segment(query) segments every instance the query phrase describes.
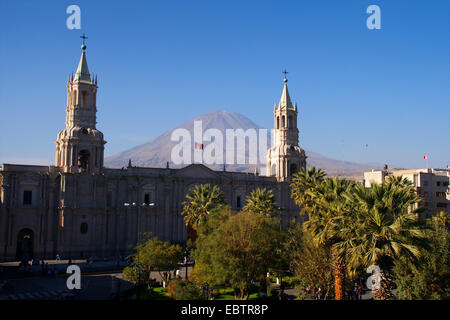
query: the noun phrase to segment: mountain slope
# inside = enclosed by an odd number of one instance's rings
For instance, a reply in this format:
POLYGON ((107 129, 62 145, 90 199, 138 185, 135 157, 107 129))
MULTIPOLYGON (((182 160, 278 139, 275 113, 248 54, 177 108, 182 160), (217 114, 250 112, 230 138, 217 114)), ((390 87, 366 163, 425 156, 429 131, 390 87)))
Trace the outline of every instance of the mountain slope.
MULTIPOLYGON (((168 160, 170 167, 174 168, 186 166, 184 165, 176 165, 171 162, 171 154, 172 148, 179 142, 171 142, 171 136, 174 128, 147 142, 109 157, 105 158, 105 166, 115 168, 126 167, 130 158, 134 166, 151 167, 165 167, 168 160)), ((261 129, 262 127, 254 123, 249 119, 238 113, 217 110, 206 113, 191 120, 177 127, 189 130, 193 138, 193 133, 194 121, 201 120, 203 133, 208 129, 214 128, 221 131, 225 140, 225 129, 236 129, 240 128, 246 130, 251 128, 256 129, 261 129)), ((374 168, 374 165, 364 164, 335 160, 313 152, 305 151, 308 157, 307 162, 308 167, 314 166, 322 168, 330 175, 336 175, 340 174, 347 175, 359 175, 364 171, 374 168)), ((252 164, 235 165, 226 165, 227 171, 241 171, 254 172, 256 165, 252 164)), ((265 174, 265 156, 264 163, 258 165, 261 174, 265 174)), ((223 165, 207 165, 211 168, 217 170, 222 170, 223 165)), ((246 150, 246 163, 248 163, 248 150, 246 150)), ((224 142, 224 155, 226 154, 225 141, 224 142)), ((193 148, 194 143, 193 140, 191 143, 193 148)), ((267 143, 270 144, 270 138, 267 143)))

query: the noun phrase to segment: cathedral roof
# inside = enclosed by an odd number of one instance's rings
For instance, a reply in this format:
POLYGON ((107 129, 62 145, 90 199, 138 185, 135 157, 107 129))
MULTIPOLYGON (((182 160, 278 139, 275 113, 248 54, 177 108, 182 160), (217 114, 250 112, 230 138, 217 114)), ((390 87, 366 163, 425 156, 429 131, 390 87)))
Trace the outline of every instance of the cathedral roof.
POLYGON ((78 67, 75 76, 74 80, 91 82, 90 74, 89 71, 86 58, 86 54, 85 51, 86 47, 84 44, 82 47, 82 52, 78 67))
POLYGON ((284 85, 282 94, 280 99, 279 106, 281 108, 286 108, 284 107, 292 108, 292 103, 289 94, 287 86, 287 80, 285 77, 284 81, 284 85))

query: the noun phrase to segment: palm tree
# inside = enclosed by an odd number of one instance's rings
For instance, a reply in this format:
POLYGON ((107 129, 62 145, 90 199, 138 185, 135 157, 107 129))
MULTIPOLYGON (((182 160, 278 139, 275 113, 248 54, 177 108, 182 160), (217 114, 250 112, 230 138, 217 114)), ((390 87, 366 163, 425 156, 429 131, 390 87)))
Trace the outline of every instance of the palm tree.
POLYGON ((309 195, 308 190, 312 190, 325 178, 326 174, 322 169, 316 169, 316 167, 313 167, 307 170, 303 168, 298 172, 293 175, 291 183, 291 197, 293 198, 297 205, 303 208, 300 212, 300 214, 304 213, 308 214, 308 210, 314 205, 309 195))
POLYGON ((347 196, 353 189, 354 183, 345 179, 333 178, 326 178, 313 189, 306 191, 307 195, 314 204, 314 211, 310 209, 309 218, 304 227, 310 231, 313 237, 313 241, 317 244, 331 249, 335 279, 335 300, 344 300, 345 260, 345 249, 342 244, 346 241, 352 229, 353 221, 353 216, 352 203, 347 200, 347 196))
POLYGON ((183 208, 181 213, 184 217, 185 223, 188 228, 188 235, 190 232, 190 238, 193 242, 196 237, 196 231, 199 223, 201 223, 211 211, 213 209, 219 205, 224 204, 225 202, 223 194, 219 188, 215 184, 213 187, 209 184, 204 184, 202 185, 197 185, 191 189, 186 196, 186 201, 182 202, 183 208))
POLYGON ((271 190, 266 190, 266 188, 262 189, 258 188, 252 191, 251 191, 250 195, 246 197, 246 204, 243 208, 243 211, 248 212, 259 214, 263 214, 271 216, 275 215, 277 213, 278 209, 275 202, 274 196, 271 190))
POLYGON ((344 250, 339 245, 348 235, 351 230, 352 221, 351 217, 353 212, 350 208, 349 203, 345 194, 349 193, 354 184, 346 180, 325 178, 326 174, 323 170, 314 167, 307 170, 303 169, 298 173, 293 176, 291 187, 291 197, 295 199, 296 204, 303 208, 302 212, 308 214, 308 220, 304 226, 312 234, 314 242, 318 245, 330 248, 332 253, 334 274, 335 274, 335 300, 341 300, 344 298, 344 292, 345 264, 343 260, 344 250))
POLYGON ((450 219, 449 215, 446 212, 442 211, 441 210, 434 218, 433 216, 433 220, 437 222, 437 223, 446 227, 447 227, 450 219))
POLYGON ((341 243, 341 248, 346 246, 346 262, 353 268, 360 266, 368 267, 374 264, 380 268, 380 284, 372 288, 374 299, 379 300, 384 300, 392 298, 393 281, 391 275, 395 260, 401 256, 416 260, 420 255, 419 247, 424 244, 424 234, 416 215, 422 209, 415 209, 416 205, 421 201, 410 184, 399 178, 391 178, 379 185, 373 184, 367 189, 362 185, 358 185, 349 197, 356 207, 356 216, 355 231, 350 236, 345 243, 341 243))

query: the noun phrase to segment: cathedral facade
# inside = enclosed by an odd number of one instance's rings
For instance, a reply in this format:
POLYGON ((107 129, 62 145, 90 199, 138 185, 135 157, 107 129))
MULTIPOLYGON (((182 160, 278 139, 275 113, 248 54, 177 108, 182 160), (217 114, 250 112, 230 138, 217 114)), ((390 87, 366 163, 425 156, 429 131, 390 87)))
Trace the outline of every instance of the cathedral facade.
POLYGON ((81 58, 75 75, 69 76, 67 87, 67 102, 65 128, 57 135, 55 166, 4 164, 0 170, 0 261, 54 258, 58 254, 65 258, 85 258, 93 256, 109 257, 129 254, 144 232, 150 232, 161 240, 173 243, 186 244, 187 232, 181 212, 185 196, 194 185, 207 183, 219 186, 232 208, 239 211, 245 204, 245 198, 254 188, 266 188, 272 190, 280 209, 280 218, 283 224, 294 218, 299 220, 299 209, 290 197, 289 182, 291 175, 307 165, 304 151, 298 146, 297 105, 293 106, 288 91, 286 78, 279 105, 274 107, 275 133, 274 145, 268 151, 266 176, 241 172, 215 171, 201 164, 193 164, 180 169, 135 167, 130 162, 127 168, 113 169, 104 167, 104 149, 106 142, 102 133, 96 127, 96 111, 97 78, 89 73, 86 56, 86 47, 83 43, 81 58))

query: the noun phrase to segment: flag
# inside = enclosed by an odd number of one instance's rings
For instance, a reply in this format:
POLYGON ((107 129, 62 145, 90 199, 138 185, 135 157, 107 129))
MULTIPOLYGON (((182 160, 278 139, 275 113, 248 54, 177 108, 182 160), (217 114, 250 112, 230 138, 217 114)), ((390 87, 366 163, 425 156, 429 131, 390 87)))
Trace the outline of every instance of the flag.
POLYGON ((428 159, 428 156, 426 155, 425 154, 424 159, 428 159))
POLYGON ((448 169, 450 169, 450 165, 448 163, 447 168, 448 169))

